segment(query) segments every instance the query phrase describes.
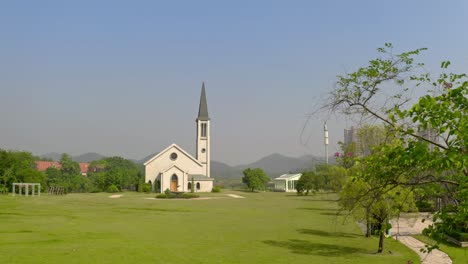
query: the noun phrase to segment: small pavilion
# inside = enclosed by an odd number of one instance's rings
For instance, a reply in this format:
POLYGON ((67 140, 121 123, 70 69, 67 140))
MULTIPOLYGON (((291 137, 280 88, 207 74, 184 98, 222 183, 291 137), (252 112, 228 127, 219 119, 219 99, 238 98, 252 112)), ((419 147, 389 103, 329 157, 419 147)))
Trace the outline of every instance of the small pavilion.
POLYGON ((295 192, 296 188, 297 182, 302 175, 302 174, 298 173, 300 174, 284 174, 279 177, 275 178, 273 181, 275 185, 275 190, 289 192, 295 192))

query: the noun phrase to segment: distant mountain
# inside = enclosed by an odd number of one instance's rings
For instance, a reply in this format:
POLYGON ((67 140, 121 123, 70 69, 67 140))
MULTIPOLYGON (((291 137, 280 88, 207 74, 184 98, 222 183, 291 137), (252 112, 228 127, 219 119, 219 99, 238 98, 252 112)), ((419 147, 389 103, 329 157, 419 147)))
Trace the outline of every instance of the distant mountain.
POLYGON ((242 171, 242 169, 230 166, 224 163, 216 161, 211 161, 211 176, 216 179, 239 179, 243 176, 242 171))
POLYGON ((51 152, 51 153, 44 154, 39 156, 40 158, 50 160, 56 161, 60 160, 62 154, 60 153, 55 152, 51 152))
POLYGON ((105 158, 107 157, 97 153, 86 153, 81 155, 75 156, 73 156, 72 159, 76 162, 90 162, 98 160, 105 158))
POLYGON ((318 159, 317 157, 309 155, 297 158, 289 157, 276 153, 265 157, 255 162, 249 164, 236 166, 235 168, 241 172, 247 168, 262 168, 269 177, 274 178, 286 173, 294 173, 303 171, 313 169, 317 163, 323 162, 323 159, 318 159))
MULTIPOLYGON (((74 160, 76 162, 89 162, 97 160, 107 157, 97 153, 87 153, 76 156, 72 156, 72 160, 74 160)), ((60 153, 53 152, 51 153, 44 154, 39 156, 40 158, 45 159, 51 160, 58 161, 61 159, 62 154, 60 153)))
POLYGON ((147 156, 140 160, 136 160, 135 162, 137 163, 141 163, 142 164, 149 160, 149 159, 153 157, 160 152, 155 152, 157 153, 153 153, 147 156))

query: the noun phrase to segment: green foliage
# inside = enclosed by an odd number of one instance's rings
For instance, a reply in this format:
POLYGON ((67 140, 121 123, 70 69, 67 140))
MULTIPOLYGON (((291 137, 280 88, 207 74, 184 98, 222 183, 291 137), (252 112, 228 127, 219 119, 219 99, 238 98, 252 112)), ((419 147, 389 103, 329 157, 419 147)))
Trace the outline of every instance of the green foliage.
POLYGON ((106 191, 110 193, 115 193, 120 191, 117 186, 116 186, 112 184, 113 185, 108 186, 107 190, 106 191))
POLYGON ((117 186, 121 190, 135 190, 139 183, 143 178, 141 171, 137 164, 129 160, 119 157, 111 157, 109 158, 105 158, 98 161, 95 161, 90 164, 88 176, 91 180, 97 189, 102 191, 107 190, 108 186, 113 185, 117 186))
POLYGON ((212 188, 212 192, 215 193, 220 193, 221 191, 221 187, 219 186, 215 186, 212 188))
POLYGON ((252 168, 248 168, 243 171, 244 177, 242 178, 242 182, 247 185, 247 186, 252 192, 255 190, 264 190, 267 183, 270 180, 262 169, 258 168, 250 169, 252 168))
POLYGON ((28 152, 16 151, 8 151, 0 149, 0 185, 8 189, 6 190, 11 191, 12 183, 17 182, 25 182, 40 183, 43 189, 45 188, 46 178, 45 174, 36 170, 35 159, 32 154, 28 152))
POLYGON ((151 184, 149 183, 140 183, 138 186, 138 192, 151 192, 152 188, 151 184))
POLYGON ((156 195, 156 198, 161 199, 188 199, 199 198, 199 195, 192 193, 173 193, 169 192, 169 193, 164 192, 166 193, 156 195))
POLYGON ((456 211, 452 214, 445 208, 437 212, 434 218, 435 223, 428 231, 432 238, 439 240, 443 239, 444 235, 455 231, 460 233, 468 229, 468 151, 467 147, 468 133, 468 79, 466 74, 445 73, 450 63, 446 61, 441 63, 442 73, 435 80, 425 71, 418 75, 418 69, 424 64, 415 62, 415 58, 424 48, 398 54, 393 53, 391 44, 384 47, 377 50, 382 54, 378 59, 371 60, 368 66, 360 68, 355 72, 339 77, 336 88, 331 94, 329 109, 347 114, 358 114, 368 119, 373 118, 382 122, 395 134, 398 144, 387 143, 380 149, 381 157, 373 156, 374 167, 371 171, 379 168, 378 173, 371 174, 365 173, 360 177, 362 181, 381 193, 386 195, 397 188, 415 188, 418 200, 422 197, 439 198, 446 204, 455 204, 456 211), (410 87, 428 87, 432 88, 412 106, 408 106, 411 98, 410 87))
POLYGON ((296 186, 296 190, 298 195, 308 195, 310 191, 318 191, 317 184, 319 176, 313 172, 304 172, 297 182, 296 186))

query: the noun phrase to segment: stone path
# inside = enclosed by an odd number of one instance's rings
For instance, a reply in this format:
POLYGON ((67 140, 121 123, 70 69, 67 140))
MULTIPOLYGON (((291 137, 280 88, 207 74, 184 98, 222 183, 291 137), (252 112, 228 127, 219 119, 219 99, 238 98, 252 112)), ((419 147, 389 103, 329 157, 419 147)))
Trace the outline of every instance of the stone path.
POLYGON ((422 264, 452 264, 452 261, 449 256, 445 253, 437 249, 432 250, 431 253, 424 253, 420 251, 420 250, 425 248, 425 244, 422 242, 410 236, 400 236, 399 235, 398 240, 399 241, 414 251, 420 256, 422 264))
POLYGON ((425 244, 411 236, 415 234, 421 234, 423 229, 427 227, 432 224, 432 215, 425 213, 419 213, 417 214, 412 214, 402 215, 399 220, 395 219, 391 220, 392 228, 393 238, 399 241, 414 251, 419 255, 421 259, 421 263, 426 264, 451 264, 452 262, 449 256, 445 253, 437 249, 433 249, 431 253, 424 253, 419 250, 425 249, 425 244))

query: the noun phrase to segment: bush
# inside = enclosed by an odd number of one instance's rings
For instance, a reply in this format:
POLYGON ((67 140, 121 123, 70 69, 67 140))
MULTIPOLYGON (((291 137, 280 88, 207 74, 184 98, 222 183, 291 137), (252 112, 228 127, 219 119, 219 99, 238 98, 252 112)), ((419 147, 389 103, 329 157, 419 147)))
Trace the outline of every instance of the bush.
POLYGON ((450 234, 450 236, 457 240, 461 242, 468 242, 468 233, 460 232, 454 232, 450 234))
POLYGON ((167 193, 161 194, 156 195, 156 198, 163 199, 187 199, 198 198, 199 196, 199 195, 191 193, 181 193, 175 194, 177 193, 170 193, 171 192, 167 193))
POLYGON ((215 186, 212 188, 212 192, 215 193, 220 193, 221 191, 221 187, 219 186, 215 186))
POLYGON ((107 192, 111 193, 115 193, 120 191, 119 190, 118 187, 112 184, 113 185, 111 185, 107 188, 107 192))
POLYGON ((151 184, 149 183, 140 183, 138 186, 138 192, 151 192, 152 188, 151 184))

